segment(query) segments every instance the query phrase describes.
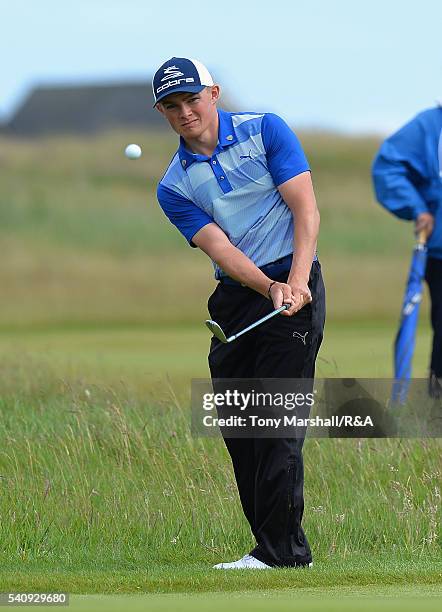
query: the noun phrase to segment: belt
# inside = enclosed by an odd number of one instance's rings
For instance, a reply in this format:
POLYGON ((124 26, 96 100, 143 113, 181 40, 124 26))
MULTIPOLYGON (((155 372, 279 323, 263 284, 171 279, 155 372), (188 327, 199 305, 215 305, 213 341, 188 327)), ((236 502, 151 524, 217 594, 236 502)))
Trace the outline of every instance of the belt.
MULTIPOLYGON (((290 254, 279 259, 269 263, 259 268, 263 273, 270 277, 277 276, 282 273, 290 270, 293 255, 290 254)), ((222 284, 235 286, 242 287, 247 286, 228 276, 223 276, 218 280, 222 284)))

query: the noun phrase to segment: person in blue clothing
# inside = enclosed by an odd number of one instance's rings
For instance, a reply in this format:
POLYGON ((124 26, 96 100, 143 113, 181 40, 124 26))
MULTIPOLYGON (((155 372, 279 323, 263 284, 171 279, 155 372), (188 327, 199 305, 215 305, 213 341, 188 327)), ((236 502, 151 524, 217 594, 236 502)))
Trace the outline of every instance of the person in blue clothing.
MULTIPOLYGON (((207 303, 211 318, 217 321, 228 336, 284 304, 290 304, 289 309, 230 344, 222 344, 215 336, 211 340, 209 366, 212 379, 313 379, 315 361, 322 339, 325 316, 325 295, 320 266, 316 256, 319 217, 308 163, 297 137, 279 116, 269 113, 245 113, 227 112, 217 107, 220 89, 204 65, 194 59, 173 57, 156 70, 152 83, 155 105, 179 137, 179 146, 158 186, 157 196, 164 213, 192 247, 198 247, 212 260, 218 285, 207 303)), ((216 564, 215 569, 269 569, 275 567, 309 567, 312 563, 311 550, 301 524, 304 509, 302 437, 285 438, 229 437, 222 432, 233 466, 242 507, 256 541, 256 546, 237 561, 216 564)))
POLYGON ((416 234, 423 230, 427 234, 428 257, 426 277, 431 299, 431 319, 433 330, 433 341, 430 365, 429 382, 429 394, 435 398, 442 398, 442 107, 438 106, 420 113, 395 133, 384 141, 373 163, 372 174, 377 199, 384 207, 399 218, 414 222, 416 234))

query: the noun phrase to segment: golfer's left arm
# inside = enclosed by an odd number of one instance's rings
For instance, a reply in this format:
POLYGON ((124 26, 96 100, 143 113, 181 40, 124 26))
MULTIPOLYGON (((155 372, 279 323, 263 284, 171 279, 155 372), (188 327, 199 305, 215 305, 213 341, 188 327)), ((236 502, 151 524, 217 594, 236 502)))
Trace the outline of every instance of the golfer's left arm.
POLYGON ((310 172, 306 171, 290 179, 277 187, 284 201, 292 212, 294 223, 294 254, 292 264, 287 283, 291 286, 293 295, 296 301, 295 306, 295 311, 301 308, 312 299, 308 284, 311 267, 315 255, 320 222, 320 217, 314 193, 310 172))

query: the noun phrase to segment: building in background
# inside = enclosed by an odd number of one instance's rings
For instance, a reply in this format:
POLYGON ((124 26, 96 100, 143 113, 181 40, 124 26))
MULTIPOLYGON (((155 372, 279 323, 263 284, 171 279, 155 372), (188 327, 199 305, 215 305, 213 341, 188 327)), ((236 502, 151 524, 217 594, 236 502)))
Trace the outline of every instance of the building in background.
POLYGON ((153 107, 153 98, 149 78, 143 81, 100 84, 41 86, 34 88, 15 112, 11 119, 0 127, 0 132, 11 136, 34 137, 56 134, 93 134, 110 129, 127 128, 140 128, 165 127, 164 119, 153 107))

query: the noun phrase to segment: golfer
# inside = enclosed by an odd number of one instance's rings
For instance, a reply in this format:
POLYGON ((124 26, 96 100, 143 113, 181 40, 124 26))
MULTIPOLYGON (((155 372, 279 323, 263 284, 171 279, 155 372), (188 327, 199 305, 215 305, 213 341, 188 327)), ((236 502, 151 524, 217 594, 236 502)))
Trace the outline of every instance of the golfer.
MULTIPOLYGON (((221 90, 203 64, 193 59, 173 57, 159 68, 153 77, 153 92, 156 107, 180 138, 179 146, 158 186, 158 200, 164 212, 192 247, 198 247, 211 258, 218 284, 207 304, 211 318, 219 323, 227 335, 241 329, 285 303, 291 307, 231 344, 220 346, 218 338, 212 337, 209 364, 212 379, 291 378, 313 378, 317 353, 321 343, 325 316, 325 293, 316 253, 319 219, 308 163, 297 138, 281 118, 271 113, 232 113, 217 108, 221 90)), ((312 562, 310 547, 301 525, 303 513, 303 479, 302 438, 225 438, 225 442, 232 461, 242 507, 256 541, 256 546, 239 560, 216 564, 215 568, 225 569, 291 567, 309 566, 312 562)))
POLYGON ((429 372, 429 395, 434 398, 442 398, 442 107, 439 106, 422 112, 391 136, 384 141, 374 161, 372 171, 375 190, 377 198, 384 207, 399 218, 414 222, 416 234, 424 230, 427 237, 428 254, 426 277, 431 299, 431 319, 434 334, 429 372))

